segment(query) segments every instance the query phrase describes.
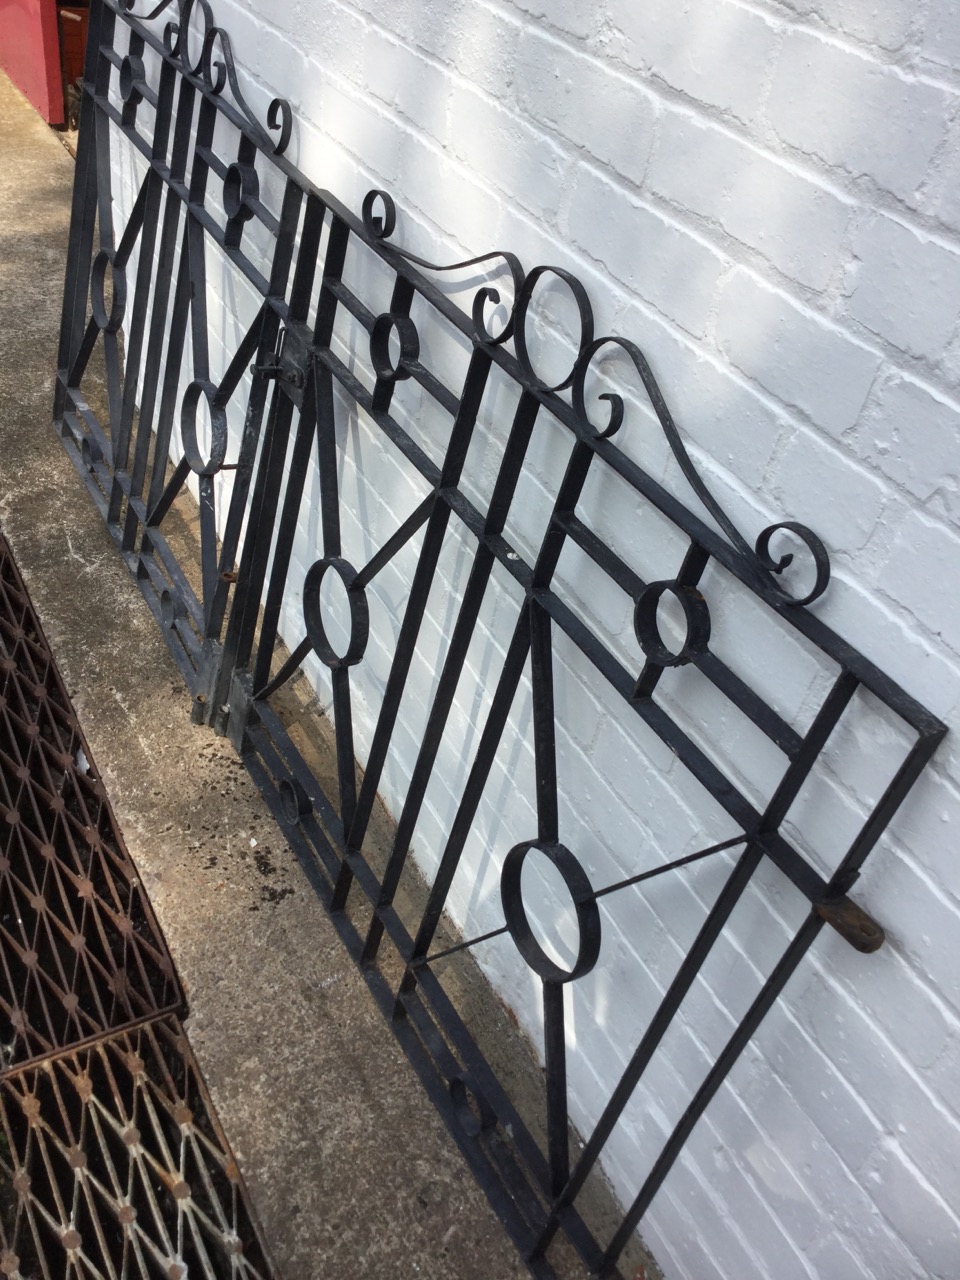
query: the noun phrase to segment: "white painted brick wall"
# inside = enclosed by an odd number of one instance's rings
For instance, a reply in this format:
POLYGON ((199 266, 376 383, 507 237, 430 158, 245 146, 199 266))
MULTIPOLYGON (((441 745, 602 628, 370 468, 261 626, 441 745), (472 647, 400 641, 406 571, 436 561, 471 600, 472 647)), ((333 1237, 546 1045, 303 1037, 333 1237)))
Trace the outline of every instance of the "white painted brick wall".
MULTIPOLYGON (((619 332, 642 345, 704 473, 743 528, 800 518, 824 536, 836 576, 816 612, 950 723, 953 732, 866 867, 856 895, 886 926, 888 945, 869 958, 824 935, 717 1096, 643 1224, 669 1280, 955 1280, 960 1268, 960 875, 954 849, 960 818, 960 462, 960 12, 954 0, 600 0, 313 0, 213 0, 217 18, 232 35, 245 93, 262 112, 275 92, 296 109, 291 159, 354 209, 373 184, 392 189, 401 211, 398 240, 434 261, 500 247, 575 270, 593 296, 600 332, 619 332)), ((555 683, 571 732, 559 734, 563 834, 599 884, 636 870, 637 861, 679 855, 729 833, 729 823, 701 801, 657 738, 624 719, 583 658, 561 644, 555 683)), ((724 867, 720 862, 689 876, 658 879, 644 897, 606 899, 604 962, 571 998, 580 1051, 571 1055, 575 1120, 589 1127, 711 901, 724 867)), ((624 1197, 634 1193, 652 1140, 675 1121, 759 973, 775 961, 799 910, 795 894, 767 869, 687 1000, 666 1064, 653 1070, 609 1147, 605 1169, 624 1197)), ((451 900, 476 933, 499 924, 497 860, 533 823, 528 697, 513 711, 518 740, 498 761, 451 900)), ((433 867, 477 733, 515 613, 517 593, 505 585, 488 597, 453 709, 457 751, 446 750, 414 842, 423 867, 433 867)), ((835 862, 837 828, 861 814, 897 744, 867 705, 837 739, 801 807, 813 856, 835 862)), ((754 610, 718 599, 715 643, 786 716, 807 724, 822 683, 804 647, 754 610)), ((342 484, 358 515, 343 528, 349 555, 360 563, 423 493, 353 415, 345 425, 342 484)), ((412 726, 383 783, 387 800, 401 796, 470 559, 453 543, 442 561, 451 590, 435 592, 404 713, 412 726)), ((655 577, 667 576, 683 551, 666 526, 608 479, 589 492, 583 518, 655 577)), ((736 718, 713 722, 709 691, 681 673, 671 696, 709 752, 736 752, 745 788, 765 785, 770 759, 736 718)), ((628 664, 640 660, 626 597, 567 552, 561 564, 573 606, 628 664)), ((547 425, 536 431, 522 502, 506 531, 520 548, 534 546, 562 459, 547 425)), ((488 943, 477 956, 535 1038, 539 1037, 539 985, 507 949, 488 943)), ((468 469, 477 493, 488 490, 516 393, 499 391, 468 469)), ((320 549, 315 506, 302 515, 283 620, 289 638, 303 634, 296 588, 320 549)), ((648 415, 636 413, 618 440, 658 476, 678 478, 648 415)), ((411 554, 376 581, 370 608, 395 636, 411 554)), ((223 363, 255 307, 253 297, 228 295, 226 277, 209 298, 223 328, 223 363)), ((358 690, 357 737, 366 744, 391 657, 385 645, 369 650, 370 682, 358 690)), ((405 385, 399 400, 436 456, 439 423, 405 385)), ((424 357, 450 368, 456 345, 433 339, 424 357)), ((129 202, 137 171, 120 172, 129 202)))

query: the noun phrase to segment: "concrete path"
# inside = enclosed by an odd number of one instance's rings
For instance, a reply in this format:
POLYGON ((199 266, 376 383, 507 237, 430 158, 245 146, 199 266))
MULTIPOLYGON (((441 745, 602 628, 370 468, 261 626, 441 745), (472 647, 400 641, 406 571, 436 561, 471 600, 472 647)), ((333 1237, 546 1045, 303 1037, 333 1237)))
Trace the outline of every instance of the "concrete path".
POLYGON ((187 991, 192 1011, 187 1027, 226 1131, 238 1157, 284 1280, 503 1280, 526 1272, 429 1103, 236 755, 225 741, 189 721, 189 698, 156 626, 50 424, 73 162, 58 138, 0 73, 0 522, 26 581, 187 991))

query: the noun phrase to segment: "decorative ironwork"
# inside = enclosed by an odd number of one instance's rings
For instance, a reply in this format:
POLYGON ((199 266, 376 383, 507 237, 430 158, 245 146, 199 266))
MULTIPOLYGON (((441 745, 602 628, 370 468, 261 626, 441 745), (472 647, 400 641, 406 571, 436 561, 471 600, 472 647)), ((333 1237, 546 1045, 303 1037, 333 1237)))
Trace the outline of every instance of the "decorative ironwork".
POLYGON ((0 1075, 55 1052, 147 1018, 182 1009, 183 999, 163 938, 124 843, 67 694, 5 540, 0 538, 0 1075))
POLYGON ((247 1195, 175 1012, 186 1007, 169 955, 127 852, 39 622, 6 543, 0 534, 0 1046, 0 1274, 13 1280, 53 1280, 108 1275, 119 1280, 153 1277, 264 1280, 274 1275, 259 1238, 247 1195))
MULTIPOLYGON (((180 0, 177 23, 154 29, 168 3, 139 18, 128 1, 93 0, 57 390, 58 428, 193 689, 196 716, 229 733, 289 833, 291 843, 417 1069, 535 1276, 554 1275, 548 1250, 561 1229, 597 1274, 609 1275, 696 1123, 826 921, 865 952, 882 943, 882 929, 845 896, 946 729, 943 725, 807 608, 829 584, 827 551, 806 526, 785 519, 746 539, 700 477, 641 349, 625 338, 595 336, 591 302, 578 278, 556 266, 524 271, 508 252, 466 259, 476 289, 468 311, 426 274, 444 270, 393 245, 397 211, 386 192, 370 192, 359 217, 303 176, 282 153, 290 134, 290 110, 274 101, 267 119, 282 135, 277 146, 251 115, 238 89, 229 42, 204 1, 180 0), (774 873, 803 906, 775 959, 755 962, 756 985, 655 1151, 619 1225, 602 1237, 584 1221, 582 1191, 749 891, 774 873), (587 663, 607 716, 666 747, 673 782, 709 807, 692 850, 653 849, 605 885, 566 836, 559 736, 568 712, 555 681, 559 650, 587 663), (623 1047, 623 1073, 585 1125, 583 1149, 570 1148, 566 1001, 602 963, 613 903, 642 900, 671 870, 693 876, 709 865, 720 876, 642 1033, 623 1047), (483 946, 514 949, 542 987, 545 1122, 523 1115, 444 980, 444 966, 483 946), (865 700, 905 734, 896 766, 829 866, 807 846, 797 805, 848 715, 865 700), (516 830, 487 852, 497 860, 503 923, 471 936, 469 908, 451 929, 451 893, 502 743, 533 741, 532 830, 516 830), (433 878, 422 890, 408 856, 451 735, 458 686, 491 598, 506 618, 506 644, 477 694, 476 741, 439 834, 433 878), (415 764, 393 788, 398 821, 385 859, 368 846, 376 799, 407 728, 406 708, 431 591, 450 545, 466 550, 467 585, 447 584, 450 616, 413 750, 415 764), (371 551, 349 533, 340 471, 348 421, 414 480, 419 497, 371 551), (743 599, 815 669, 801 703, 789 709, 722 640, 719 618, 743 599), (281 705, 296 671, 311 662, 329 697, 337 763, 331 787, 281 705), (680 549, 651 574, 643 567, 658 551, 602 536, 596 480, 628 488, 639 514, 655 515, 680 549), (523 888, 524 867, 551 865, 571 898, 578 936, 568 964, 544 947, 523 888), (515 524, 533 441, 545 426, 563 470, 546 497, 545 529, 523 542, 515 524), (257 296, 256 313, 222 360, 213 360, 208 271, 215 269, 257 296), (629 412, 651 414, 703 512, 692 511, 643 465, 624 425, 629 412), (572 360, 561 376, 540 373, 544 291, 567 289, 578 317, 572 360), (615 588, 632 610, 633 636, 611 635, 584 604, 561 565, 573 549, 587 581, 615 588), (725 742, 728 717, 765 741, 772 776, 748 780, 725 742), (111 144, 136 158, 139 174, 128 223, 114 234, 111 144), (691 678, 726 710, 714 739, 684 704, 679 679, 691 678), (595 424, 593 400, 617 356, 640 380, 635 396, 603 388, 605 423, 595 424), (188 483, 199 501, 199 559, 176 519, 188 483), (385 622, 376 588, 403 561, 402 602, 385 622), (363 752, 357 746, 358 683, 372 667, 375 640, 384 677, 362 685, 369 731, 363 752), (320 495, 311 564, 302 577, 293 553, 315 511, 314 483, 320 495), (333 633, 325 592, 339 580, 346 598, 342 643, 333 633), (792 595, 783 581, 797 550, 810 556, 810 574, 792 595), (505 387, 512 398, 509 427, 496 433, 491 402, 505 387), (489 440, 485 498, 471 448, 483 430, 489 440), (459 351, 462 372, 433 355, 441 340, 459 351), (495 266, 513 282, 509 304, 488 277, 495 266), (518 696, 531 706, 530 730, 511 715, 518 696), (663 620, 670 602, 681 613, 678 638, 663 620), (292 592, 300 599, 299 618, 280 624, 292 592), (204 28, 200 55, 191 54, 191 21, 204 28), (101 392, 91 359, 101 347, 105 382, 101 392)), ((649 755, 635 779, 639 791, 656 783, 649 755)))
POLYGON ((0 1080, 0 1274, 13 1280, 57 1280, 108 1275, 121 1280, 194 1280, 271 1280, 276 1274, 261 1245, 252 1207, 179 1021, 168 1016, 53 1058, 0 1080))

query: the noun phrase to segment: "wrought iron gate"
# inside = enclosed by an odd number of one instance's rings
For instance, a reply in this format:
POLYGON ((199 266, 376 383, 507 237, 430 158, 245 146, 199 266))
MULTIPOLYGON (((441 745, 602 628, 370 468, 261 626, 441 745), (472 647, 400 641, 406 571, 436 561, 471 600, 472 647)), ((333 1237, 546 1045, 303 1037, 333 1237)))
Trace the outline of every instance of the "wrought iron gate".
POLYGON ((547 1250, 562 1231, 598 1275, 616 1275, 617 1260, 702 1114, 825 922, 865 952, 882 945, 882 929, 847 897, 861 867, 944 734, 944 726, 806 608, 827 588, 830 564, 820 540, 799 522, 781 521, 747 542, 699 477, 642 351, 625 338, 597 336, 584 286, 562 268, 523 269, 509 252, 456 264, 472 280, 473 304, 464 310, 430 264, 391 244, 396 208, 386 192, 370 192, 358 217, 286 160, 293 112, 275 99, 261 122, 242 96, 228 38, 204 0, 165 0, 141 17, 130 0, 93 0, 56 397, 56 424, 193 690, 196 716, 231 734, 395 1031, 535 1276, 554 1275, 547 1250), (770 931, 747 967, 753 986, 652 1149, 640 1151, 632 1202, 614 1229, 598 1233, 581 1215, 584 1182, 612 1147, 677 1027, 696 1025, 686 1007, 746 900, 773 902, 770 931), (619 938, 610 913, 640 908, 657 886, 703 872, 718 877, 694 898, 675 966, 668 973, 627 946, 605 971, 611 1000, 641 1004, 636 987, 613 982, 633 961, 657 999, 636 1035, 625 1003, 608 1007, 626 1026, 615 1083, 604 1093, 568 1023, 598 1017, 598 976, 619 938), (504 981, 538 981, 543 1001, 544 1141, 480 1046, 448 967, 471 951, 504 981), (803 789, 837 763, 846 715, 875 715, 901 733, 899 757, 832 857, 816 851, 803 828, 803 789), (597 779, 594 812, 577 769, 586 688, 594 744, 619 734, 640 797, 659 792, 662 771, 697 830, 656 839, 656 809, 617 845, 604 826, 621 797, 597 779), (304 668, 329 703, 337 767, 328 778, 284 704, 304 668), (645 465, 623 425, 626 414, 656 427, 699 515, 645 465), (576 332, 569 368, 554 377, 541 374, 563 334, 543 309, 563 289, 573 298, 576 332), (575 938, 567 953, 544 939, 548 872, 563 889, 575 938), (210 316, 213 276, 249 313, 232 340, 210 316), (347 455, 361 440, 373 471, 396 476, 396 493, 366 495, 347 455), (378 856, 367 839, 381 789, 398 815, 390 846, 378 856), (605 502, 630 491, 640 533, 605 525, 605 502), (769 772, 754 778, 737 751, 742 734, 764 743, 769 772), (778 651, 773 680, 749 666, 760 631, 778 651), (133 174, 128 220, 115 229, 115 182, 133 174), (809 562, 808 584, 788 594, 794 552, 809 562), (803 698, 785 694, 790 660, 803 666, 803 698), (497 830, 499 799, 505 826, 528 800, 526 829, 497 830), (739 617, 754 634, 746 651, 729 638, 739 617), (188 487, 197 501, 199 555, 192 548, 188 487), (630 621, 620 632, 603 614, 610 599, 630 621), (330 596, 338 582, 346 603, 339 633, 330 596), (538 865, 542 895, 532 903, 527 878, 538 865), (414 845, 429 876, 425 887, 408 853, 414 845), (438 591, 448 623, 436 635, 438 591), (598 1106, 582 1102, 591 1078, 598 1106))

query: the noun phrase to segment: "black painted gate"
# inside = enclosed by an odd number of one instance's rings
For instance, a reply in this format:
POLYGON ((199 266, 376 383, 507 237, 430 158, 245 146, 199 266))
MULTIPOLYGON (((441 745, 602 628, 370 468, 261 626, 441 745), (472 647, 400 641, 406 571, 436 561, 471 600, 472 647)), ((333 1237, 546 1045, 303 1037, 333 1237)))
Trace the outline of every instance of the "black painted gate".
POLYGON ((259 120, 242 96, 227 37, 204 0, 169 0, 139 17, 132 2, 93 0, 57 389, 56 424, 192 687, 196 716, 232 736, 376 997, 534 1274, 551 1276, 550 1242, 562 1231, 597 1273, 608 1276, 697 1122, 825 922, 865 952, 882 944, 882 930, 845 895, 944 732, 942 725, 807 609, 829 583, 827 552, 805 526, 784 520, 748 543, 701 481, 641 350, 625 338, 597 337, 584 287, 562 268, 524 269, 509 252, 437 268, 392 245, 396 209, 387 193, 371 191, 358 218, 286 161, 293 113, 276 99, 259 120), (471 952, 505 993, 540 988, 544 1090, 534 1116, 478 1029, 462 961, 471 952), (902 748, 851 829, 826 854, 804 830, 807 789, 843 771, 846 717, 882 720, 902 748), (614 1228, 586 1222, 581 1192, 602 1159, 630 1189, 628 1209, 614 1228), (749 979, 709 1035, 694 997, 719 991, 734 962, 749 979), (561 294, 575 335, 567 369, 541 373, 564 347, 561 294), (370 843, 381 793, 397 819, 385 844, 370 843), (644 465, 653 423, 666 450, 659 473, 644 465), (677 1070, 687 1036, 703 1069, 690 1081, 677 1070), (316 736, 331 724, 336 767, 326 771, 316 736), (609 525, 629 493, 637 528, 609 525), (762 926, 736 925, 738 910, 762 903, 762 926), (442 270, 474 294, 465 310, 442 270), (806 586, 786 587, 806 558, 806 586), (772 676, 753 659, 768 644, 772 676), (701 515, 675 496, 674 475, 701 515), (548 941, 553 913, 567 930, 548 941))

